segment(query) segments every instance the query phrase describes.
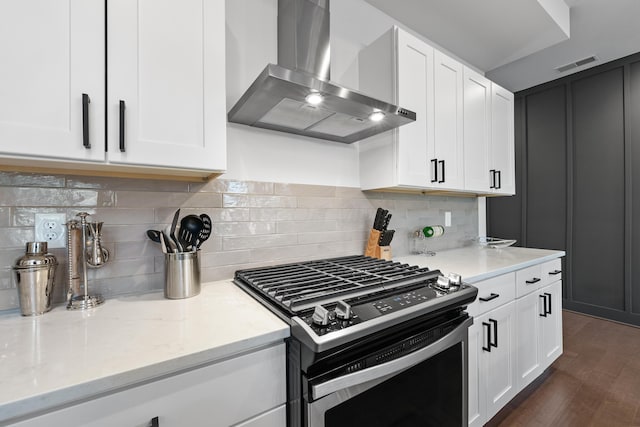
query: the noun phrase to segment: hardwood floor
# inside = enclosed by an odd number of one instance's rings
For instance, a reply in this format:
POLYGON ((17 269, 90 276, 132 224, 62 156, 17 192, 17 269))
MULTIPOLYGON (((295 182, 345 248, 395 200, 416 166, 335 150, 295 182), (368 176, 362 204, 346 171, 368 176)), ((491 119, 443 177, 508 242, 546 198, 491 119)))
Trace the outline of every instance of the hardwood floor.
POLYGON ((519 394, 486 425, 493 427, 523 426, 640 426, 640 329, 563 310, 563 328, 564 352, 541 377, 519 394))

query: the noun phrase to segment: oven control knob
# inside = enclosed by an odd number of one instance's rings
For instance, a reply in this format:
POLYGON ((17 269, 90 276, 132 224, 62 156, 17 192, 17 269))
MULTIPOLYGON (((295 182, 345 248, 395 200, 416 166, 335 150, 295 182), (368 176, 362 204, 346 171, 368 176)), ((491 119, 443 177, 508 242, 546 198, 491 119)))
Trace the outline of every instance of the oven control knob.
POLYGON ((330 318, 330 313, 327 309, 320 305, 316 305, 312 316, 312 320, 314 324, 321 326, 325 326, 329 324, 330 318))
POLYGON ((440 288, 445 289, 449 289, 450 285, 450 283, 449 278, 441 275, 437 279, 437 284, 440 288))
POLYGON ((351 306, 343 301, 341 300, 337 302, 335 309, 335 311, 336 317, 342 320, 346 320, 350 319, 352 315, 351 310, 351 306))
POLYGON ((462 280, 461 275, 454 273, 449 273, 448 276, 447 275, 449 281, 452 286, 461 286, 462 282, 462 280))

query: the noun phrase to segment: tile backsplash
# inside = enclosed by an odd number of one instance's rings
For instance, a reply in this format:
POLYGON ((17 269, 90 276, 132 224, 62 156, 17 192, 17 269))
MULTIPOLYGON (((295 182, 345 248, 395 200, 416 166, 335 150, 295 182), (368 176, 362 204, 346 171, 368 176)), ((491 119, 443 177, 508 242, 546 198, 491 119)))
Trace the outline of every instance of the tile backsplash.
MULTIPOLYGON (((88 270, 90 292, 103 294, 107 299, 118 295, 162 290, 164 259, 159 246, 146 238, 146 229, 162 229, 169 224, 176 209, 181 208, 181 214, 208 213, 213 221, 213 235, 202 247, 202 272, 203 282, 231 278, 235 270, 272 264, 363 253, 377 207, 385 208, 393 214, 389 228, 397 230, 391 246, 394 255, 409 254, 409 233, 426 225, 443 224, 445 211, 452 211, 452 224, 442 237, 429 239, 429 248, 435 251, 467 245, 478 233, 477 199, 468 198, 365 192, 356 188, 227 180, 220 179, 205 183, 48 175, 0 172, 0 310, 18 308, 17 293, 12 280, 11 266, 24 252, 25 242, 34 240, 35 213, 65 212, 68 221, 83 211, 90 213, 93 220, 104 221, 103 240, 111 255, 109 263, 100 269, 88 270)), ((60 263, 56 276, 55 301, 62 302, 66 284, 66 248, 50 250, 60 263)))

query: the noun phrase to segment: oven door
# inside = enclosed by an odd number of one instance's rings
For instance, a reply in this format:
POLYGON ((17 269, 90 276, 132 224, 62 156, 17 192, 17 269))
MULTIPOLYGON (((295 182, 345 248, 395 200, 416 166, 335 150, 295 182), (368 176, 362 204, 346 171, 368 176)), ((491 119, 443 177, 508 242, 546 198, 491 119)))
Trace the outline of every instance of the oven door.
POLYGON ((468 328, 473 322, 473 318, 466 318, 462 323, 436 341, 396 359, 319 383, 310 385, 308 397, 305 402, 308 427, 341 427, 366 426, 370 427, 467 426, 467 350, 468 328))

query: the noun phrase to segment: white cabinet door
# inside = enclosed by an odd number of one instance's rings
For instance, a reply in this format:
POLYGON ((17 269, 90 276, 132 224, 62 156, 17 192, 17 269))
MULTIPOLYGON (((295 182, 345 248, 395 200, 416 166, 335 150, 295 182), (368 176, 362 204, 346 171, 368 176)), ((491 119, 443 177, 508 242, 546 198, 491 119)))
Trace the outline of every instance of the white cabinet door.
POLYGON ((433 107, 434 99, 433 60, 434 52, 433 48, 416 38, 402 31, 397 31, 397 66, 398 104, 416 113, 417 121, 400 127, 397 132, 398 156, 397 163, 398 185, 424 187, 429 184, 429 165, 427 147, 433 143, 433 107))
POLYGON ((489 152, 491 133, 491 83, 488 79, 464 66, 464 172, 464 189, 484 193, 490 191, 489 152))
POLYGON ((111 0, 108 9, 108 89, 107 110, 109 126, 108 162, 177 168, 211 170, 224 170, 226 166, 225 47, 225 23, 224 2, 213 0, 111 0))
POLYGON ((160 427, 209 426, 228 426, 249 420, 256 426, 273 426, 273 422, 281 419, 280 411, 262 420, 252 418, 282 406, 286 401, 285 346, 283 344, 221 362, 82 403, 17 423, 13 427, 49 427, 54 426, 77 427, 149 427, 152 419, 158 417, 160 427))
POLYGON ((90 161, 103 161, 105 157, 104 128, 105 57, 104 50, 104 0, 68 0, 64 1, 34 0, 7 1, 0 2, 0 57, 2 61, 0 68, 0 154, 12 156, 36 156, 48 158, 61 158, 90 161), (86 94, 85 110, 88 117, 87 136, 83 142, 83 94, 86 94))
POLYGON ((483 328, 481 323, 474 319, 474 324, 468 329, 468 422, 469 426, 478 427, 484 425, 486 408, 485 398, 485 394, 483 390, 484 384, 482 365, 482 356, 483 328))
POLYGON ((491 146, 490 156, 492 167, 490 168, 496 172, 496 177, 492 179, 494 187, 498 187, 493 192, 501 194, 515 194, 515 162, 514 151, 515 147, 514 142, 514 94, 493 83, 492 86, 492 113, 491 146))
POLYGON ((483 356, 483 375, 485 375, 486 411, 486 420, 490 419, 505 405, 514 397, 517 391, 516 365, 515 354, 515 330, 516 326, 515 311, 515 303, 513 301, 489 312, 477 319, 483 330, 481 345, 483 356))
POLYGON ((434 54, 434 142, 430 147, 429 153, 430 169, 430 179, 429 186, 448 189, 463 189, 463 177, 463 65, 437 50, 434 54))
POLYGON ((517 327, 516 334, 517 348, 516 352, 517 358, 517 373, 518 389, 524 388, 540 375, 544 368, 541 362, 540 331, 541 324, 540 317, 542 313, 542 303, 539 292, 534 292, 516 300, 516 305, 517 327))
POLYGON ((542 307, 540 312, 546 315, 540 317, 540 344, 542 369, 546 369, 557 358, 561 355, 563 350, 562 333, 562 290, 561 281, 557 281, 552 284, 541 289, 539 299, 542 307))

